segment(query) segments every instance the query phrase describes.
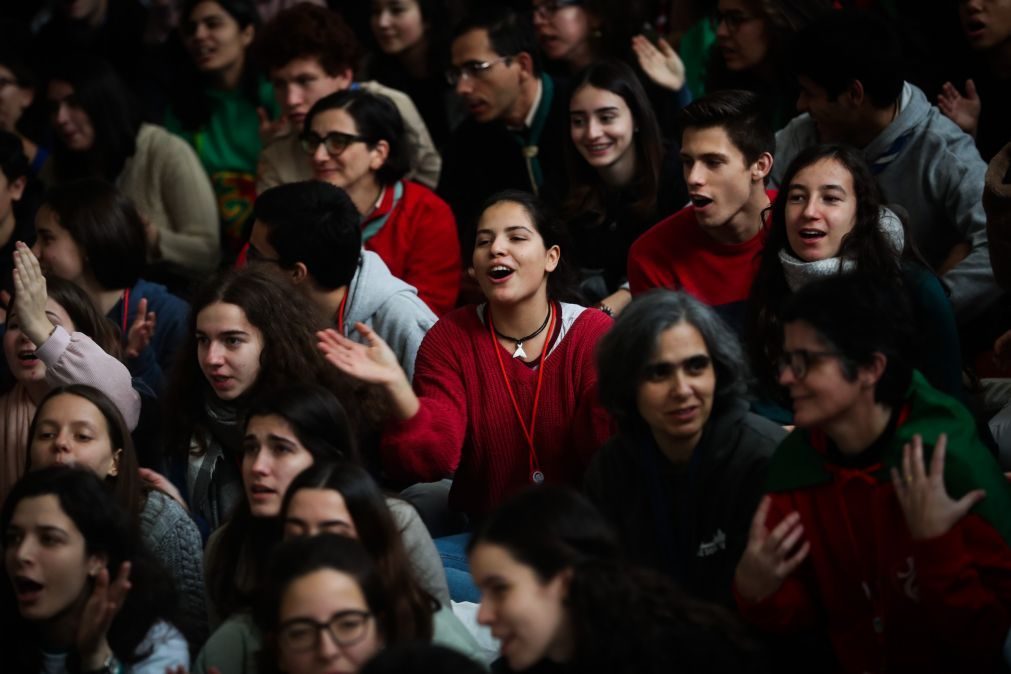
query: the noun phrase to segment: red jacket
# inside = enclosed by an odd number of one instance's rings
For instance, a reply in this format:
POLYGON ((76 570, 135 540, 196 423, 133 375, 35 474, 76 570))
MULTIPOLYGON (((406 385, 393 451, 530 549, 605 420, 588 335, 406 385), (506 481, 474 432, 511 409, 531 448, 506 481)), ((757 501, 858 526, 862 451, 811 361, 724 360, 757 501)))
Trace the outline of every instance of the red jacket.
MULTIPOLYGON (((449 501, 454 508, 474 515, 485 515, 511 493, 531 483, 530 451, 505 385, 495 349, 499 349, 520 409, 528 425, 539 371, 516 360, 492 338, 476 306, 466 306, 448 314, 430 329, 417 354, 413 384, 422 405, 413 418, 388 429, 380 443, 384 468, 394 477, 418 481, 434 481, 455 474, 449 501)), ((593 359, 596 342, 611 325, 611 319, 598 310, 562 304, 561 320, 546 360, 535 430, 536 455, 547 482, 578 486, 593 453, 615 431, 609 415, 598 403, 597 374, 593 359)))
POLYGON ((402 194, 399 200, 395 198, 397 191, 396 186, 387 187, 379 207, 362 223, 364 248, 378 254, 389 268, 392 274, 416 288, 419 295, 439 317, 455 306, 460 285, 462 265, 456 222, 450 207, 432 191, 417 183, 402 180, 402 194), (385 220, 376 233, 372 231, 384 216, 385 220))
POLYGON ((1001 651, 1011 623, 1011 551, 1006 540, 1011 509, 1011 491, 994 460, 978 441, 972 417, 952 399, 930 388, 917 372, 895 433, 873 466, 848 469, 827 460, 825 436, 815 432, 794 431, 778 449, 770 467, 769 482, 772 500, 767 526, 770 530, 790 512, 799 512, 804 529, 803 539, 811 544, 809 556, 776 593, 756 604, 736 595, 744 617, 766 631, 785 632, 806 627, 827 628, 842 672, 914 672, 918 674, 1001 671, 1001 651), (988 496, 946 535, 925 541, 912 541, 887 470, 901 461, 901 446, 918 432, 931 447, 941 431, 949 435, 944 481, 954 499, 977 487, 985 488, 988 496))

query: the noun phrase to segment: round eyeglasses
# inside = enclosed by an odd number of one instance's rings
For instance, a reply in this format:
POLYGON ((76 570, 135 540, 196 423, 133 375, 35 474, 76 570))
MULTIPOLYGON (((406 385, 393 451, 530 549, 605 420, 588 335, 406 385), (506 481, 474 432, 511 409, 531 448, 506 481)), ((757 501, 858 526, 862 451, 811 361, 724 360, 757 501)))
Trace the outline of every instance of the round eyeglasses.
POLYGON ((803 349, 799 349, 794 351, 784 351, 780 356, 778 360, 778 372, 782 373, 785 369, 789 368, 796 380, 801 380, 805 378, 812 365, 821 360, 832 357, 844 357, 839 351, 811 351, 803 349))
POLYGON ((321 144, 331 156, 339 156, 352 144, 357 142, 368 143, 367 139, 361 136, 339 132, 329 132, 324 137, 310 131, 302 134, 300 138, 300 143, 303 151, 310 155, 315 155, 321 144))

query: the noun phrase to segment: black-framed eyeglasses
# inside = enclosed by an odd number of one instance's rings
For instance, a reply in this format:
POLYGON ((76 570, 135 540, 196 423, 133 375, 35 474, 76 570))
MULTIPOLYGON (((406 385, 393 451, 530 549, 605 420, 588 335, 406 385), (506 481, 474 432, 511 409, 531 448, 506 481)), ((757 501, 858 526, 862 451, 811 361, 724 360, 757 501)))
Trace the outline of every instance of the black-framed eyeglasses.
POLYGON ((361 136, 339 132, 330 132, 323 136, 310 131, 302 134, 300 138, 301 148, 309 155, 314 155, 322 144, 329 155, 336 157, 340 155, 352 144, 356 142, 369 143, 368 139, 361 136))
POLYGON ((508 63, 512 58, 512 56, 503 56, 489 61, 469 61, 459 66, 455 66, 448 68, 445 72, 445 76, 447 81, 451 86, 455 87, 459 81, 468 78, 482 78, 491 68, 499 63, 508 63))
POLYGON ((249 245, 246 251, 246 260, 248 264, 257 263, 272 263, 280 265, 281 261, 280 258, 272 258, 266 256, 253 245, 249 245))
POLYGON ((723 12, 716 10, 710 16, 711 27, 715 31, 721 23, 725 22, 728 31, 735 32, 745 23, 759 18, 759 17, 738 11, 723 12))
POLYGON ((359 642, 366 636, 369 621, 372 617, 371 612, 360 610, 344 610, 336 613, 326 622, 318 622, 309 618, 296 618, 283 622, 278 629, 278 645, 280 649, 289 652, 302 652, 315 649, 319 646, 323 631, 328 633, 335 643, 341 647, 347 647, 359 642))
POLYGON ((572 6, 580 6, 584 4, 584 0, 546 0, 545 2, 533 4, 533 15, 546 19, 550 19, 561 9, 572 6))
POLYGON ((842 358, 843 354, 837 351, 812 351, 804 349, 800 349, 793 351, 785 351, 780 355, 778 365, 778 372, 782 373, 788 367, 796 379, 801 380, 805 378, 812 365, 825 358, 838 357, 842 358))

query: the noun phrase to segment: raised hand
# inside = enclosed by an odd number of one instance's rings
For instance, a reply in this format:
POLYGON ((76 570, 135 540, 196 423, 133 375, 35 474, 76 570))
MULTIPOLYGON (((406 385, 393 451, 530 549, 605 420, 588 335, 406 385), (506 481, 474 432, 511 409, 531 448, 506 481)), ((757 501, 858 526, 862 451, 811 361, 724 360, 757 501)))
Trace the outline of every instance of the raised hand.
POLYGON ((77 650, 81 660, 82 670, 89 671, 99 669, 111 652, 107 639, 108 630, 125 601, 126 596, 131 586, 129 580, 131 566, 129 562, 123 562, 114 581, 110 582, 109 572, 104 566, 98 573, 91 593, 82 611, 76 637, 77 650))
POLYGON ((14 308, 20 322, 21 330, 37 348, 44 343, 55 329, 52 323, 46 315, 47 291, 46 282, 37 259, 30 249, 20 240, 15 247, 13 278, 15 290, 14 308))
POLYGON ((951 82, 946 82, 938 95, 937 104, 942 113, 949 118, 964 131, 975 137, 981 111, 981 101, 979 97, 973 79, 968 79, 965 84, 965 95, 963 96, 951 82))
POLYGON ((685 85, 686 71, 684 64, 672 46, 663 38, 659 39, 657 47, 643 35, 638 35, 632 38, 632 46, 640 66, 649 78, 657 84, 672 91, 678 91, 685 85))
POLYGON ((803 535, 804 530, 798 512, 789 513, 771 532, 765 526, 772 499, 766 495, 760 503, 752 522, 747 546, 735 574, 735 583, 739 594, 752 601, 761 601, 776 592, 788 576, 802 563, 809 553, 810 544, 806 541, 791 554, 803 535))
POLYGON ((135 318, 129 329, 127 337, 126 356, 130 358, 136 358, 150 343, 156 329, 156 313, 147 311, 148 303, 145 297, 139 301, 135 318))
POLYGON ((914 435, 912 442, 903 446, 902 475, 893 467, 891 471, 892 481, 913 540, 931 539, 947 533, 972 507, 986 496, 985 490, 979 489, 969 492, 956 502, 947 493, 943 480, 944 466, 947 439, 945 434, 940 434, 935 445, 929 473, 925 470, 921 435, 914 435))
POLYGON ((366 325, 358 321, 354 328, 367 340, 367 345, 356 342, 342 335, 334 329, 328 329, 317 333, 319 340, 318 346, 328 361, 343 372, 366 383, 388 386, 406 379, 406 375, 400 365, 399 360, 384 340, 366 325))

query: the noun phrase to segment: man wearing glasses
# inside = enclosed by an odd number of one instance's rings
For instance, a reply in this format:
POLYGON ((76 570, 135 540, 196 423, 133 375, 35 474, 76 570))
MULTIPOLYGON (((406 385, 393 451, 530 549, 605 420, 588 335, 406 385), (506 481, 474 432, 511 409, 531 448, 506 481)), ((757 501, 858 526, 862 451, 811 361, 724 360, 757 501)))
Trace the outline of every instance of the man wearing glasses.
POLYGON ((489 4, 464 20, 456 30, 451 47, 452 64, 445 75, 463 99, 471 116, 454 131, 445 153, 445 164, 438 191, 454 209, 461 232, 462 250, 469 251, 472 245, 474 222, 482 202, 495 192, 509 188, 519 189, 543 195, 550 192, 562 176, 562 146, 567 134, 567 93, 558 90, 555 82, 541 71, 532 27, 519 15, 504 7, 489 4))
POLYGON ((260 156, 257 179, 258 194, 275 185, 313 179, 312 166, 300 146, 299 138, 306 113, 320 98, 342 90, 361 87, 372 93, 385 96, 392 101, 403 119, 407 142, 412 148, 411 172, 406 177, 432 188, 438 184, 441 160, 425 124, 411 99, 404 93, 373 81, 355 82, 353 78, 355 65, 360 50, 353 31, 337 13, 308 3, 301 3, 279 13, 259 31, 254 48, 274 87, 275 98, 283 111, 279 128, 267 130, 278 135, 266 144, 260 156))

